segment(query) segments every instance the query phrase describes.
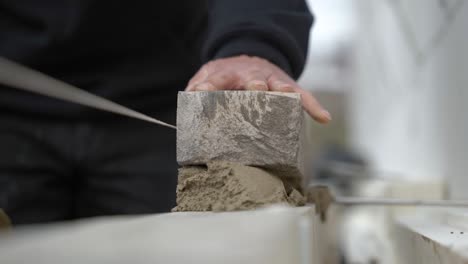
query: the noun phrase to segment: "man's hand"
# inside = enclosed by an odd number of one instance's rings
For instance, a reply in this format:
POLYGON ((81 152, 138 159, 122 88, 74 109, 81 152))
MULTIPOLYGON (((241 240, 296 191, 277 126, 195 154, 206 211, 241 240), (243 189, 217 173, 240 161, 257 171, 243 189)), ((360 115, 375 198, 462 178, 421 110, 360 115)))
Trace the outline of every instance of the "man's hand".
POLYGON ((189 82, 186 91, 203 91, 226 90, 255 90, 285 92, 295 92, 301 94, 302 102, 304 108, 310 116, 320 123, 328 123, 331 119, 329 112, 325 110, 311 94, 299 87, 297 83, 278 67, 266 60, 261 58, 242 55, 240 56, 214 60, 207 63, 199 70, 189 82))

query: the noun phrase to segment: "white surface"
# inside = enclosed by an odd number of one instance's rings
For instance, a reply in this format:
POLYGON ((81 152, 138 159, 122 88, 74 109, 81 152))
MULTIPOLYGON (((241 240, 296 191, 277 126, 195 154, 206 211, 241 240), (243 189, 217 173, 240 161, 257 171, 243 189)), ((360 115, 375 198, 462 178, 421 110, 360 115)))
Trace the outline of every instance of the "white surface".
POLYGON ((390 177, 414 180, 424 180, 448 178, 450 186, 450 196, 455 199, 468 198, 466 173, 468 166, 466 159, 468 144, 468 119, 465 115, 468 111, 468 76, 467 72, 468 66, 468 35, 465 30, 468 23, 468 1, 459 0, 447 1, 406 1, 402 0, 388 1, 363 0, 355 3, 359 19, 356 52, 356 84, 351 92, 350 106, 351 142, 354 147, 364 152, 378 171, 392 172, 385 174, 390 177))
POLYGON ((39 226, 29 229, 13 231, 9 236, 0 235, 0 263, 88 263, 197 263, 201 264, 220 263, 254 263, 258 264, 291 263, 303 264, 308 263, 321 263, 316 249, 320 240, 315 234, 318 229, 312 207, 292 208, 279 206, 248 212, 211 213, 174 213, 136 217, 122 217, 87 220, 55 226, 39 226))
POLYGON ((466 239, 468 240, 468 212, 466 209, 454 208, 448 208, 445 210, 446 217, 445 221, 447 225, 451 226, 457 229, 464 230, 465 233, 467 233, 466 239))
POLYGON ((404 264, 408 263, 415 264, 440 264, 444 263, 457 264, 461 264, 468 263, 468 237, 467 230, 456 228, 446 223, 446 219, 447 215, 443 212, 434 212, 430 214, 422 213, 409 217, 400 218, 396 227, 395 238, 397 243, 399 256, 400 259, 398 263, 404 264))
MULTIPOLYGON (((397 244, 402 242, 395 239, 393 235, 394 231, 394 216, 413 215, 416 209, 418 213, 429 211, 438 210, 441 208, 427 207, 418 208, 407 206, 365 206, 363 207, 355 206, 346 208, 342 217, 341 222, 340 245, 347 261, 351 263, 372 263, 372 261, 376 261, 381 264, 402 264, 396 259, 400 252, 397 244)), ((380 197, 409 198, 425 200, 432 200, 443 199, 443 195, 445 187, 443 183, 438 181, 434 182, 399 181, 380 179, 372 179, 360 184, 355 190, 355 195, 366 197, 380 197)))
POLYGON ((309 39, 309 45, 308 56, 304 70, 298 83, 305 89, 313 91, 318 91, 323 90, 337 92, 341 92, 349 87, 349 65, 343 65, 349 56, 349 52, 351 48, 355 27, 355 19, 352 10, 352 2, 347 0, 308 0, 309 7, 314 15, 314 22, 309 39))

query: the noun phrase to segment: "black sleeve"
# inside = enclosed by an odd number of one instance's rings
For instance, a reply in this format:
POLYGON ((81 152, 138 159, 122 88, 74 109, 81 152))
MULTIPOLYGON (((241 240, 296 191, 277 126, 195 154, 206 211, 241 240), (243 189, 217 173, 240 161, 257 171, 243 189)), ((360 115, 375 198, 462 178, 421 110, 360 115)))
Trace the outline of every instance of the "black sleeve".
POLYGON ((277 65, 297 80, 303 70, 307 53, 309 33, 313 18, 304 0, 214 0, 209 3, 208 32, 202 48, 202 58, 204 62, 214 59, 244 54, 264 58, 277 65))

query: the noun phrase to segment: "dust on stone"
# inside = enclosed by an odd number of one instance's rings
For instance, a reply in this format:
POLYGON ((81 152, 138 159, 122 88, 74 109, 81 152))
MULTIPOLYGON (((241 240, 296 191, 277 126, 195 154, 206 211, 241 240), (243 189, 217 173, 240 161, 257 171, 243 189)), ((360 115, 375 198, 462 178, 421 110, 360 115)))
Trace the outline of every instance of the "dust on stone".
POLYGON ((304 205, 305 199, 299 191, 287 184, 285 185, 281 179, 269 171, 255 167, 243 165, 238 163, 221 161, 213 161, 204 166, 186 166, 179 169, 179 183, 177 187, 177 205, 172 211, 224 211, 247 210, 257 208, 268 204, 279 203, 286 203, 295 206, 304 205))

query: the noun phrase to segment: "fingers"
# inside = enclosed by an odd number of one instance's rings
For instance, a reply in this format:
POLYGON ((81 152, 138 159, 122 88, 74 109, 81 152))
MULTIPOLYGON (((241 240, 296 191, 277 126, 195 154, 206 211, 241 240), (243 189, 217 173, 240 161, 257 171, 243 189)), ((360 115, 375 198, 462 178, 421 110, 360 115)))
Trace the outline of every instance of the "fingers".
POLYGON ((207 67, 202 67, 190 80, 185 90, 186 91, 195 91, 195 85, 196 85, 204 80, 209 74, 209 69, 208 71, 207 67))
POLYGON ((253 90, 268 91, 269 89, 267 82, 267 78, 265 74, 263 72, 259 71, 253 71, 246 74, 243 78, 242 83, 244 83, 243 87, 247 90, 253 90))
POLYGON ((186 90, 187 91, 203 91, 226 90, 238 90, 242 89, 249 90, 255 90, 268 91, 267 77, 263 72, 259 71, 254 71, 239 73, 223 70, 225 71, 219 71, 204 77, 200 74, 195 75, 190 81, 186 90))
POLYGON ((298 91, 301 95, 302 103, 304 108, 309 115, 313 118, 320 123, 327 123, 331 121, 331 116, 329 112, 322 107, 312 94, 302 89, 298 89, 298 91))
POLYGON ((253 57, 241 56, 227 58, 214 60, 204 65, 194 76, 189 82, 185 91, 204 91, 227 90, 252 90, 286 92, 291 92, 300 93, 303 107, 308 114, 317 121, 321 123, 328 123, 331 119, 330 113, 324 109, 312 94, 300 88, 294 80, 283 71, 275 65, 266 60, 253 57))
POLYGON ((274 91, 283 92, 295 92, 301 94, 301 98, 302 104, 306 112, 315 120, 320 123, 327 123, 331 120, 331 116, 329 112, 322 107, 312 94, 306 91, 301 88, 294 82, 290 82, 289 80, 285 81, 281 80, 274 76, 269 79, 268 83, 270 90, 274 91))
POLYGON ((213 72, 204 66, 195 75, 189 82, 185 91, 204 91, 225 90, 236 89, 236 82, 237 78, 234 74, 222 70, 215 72, 213 72))
POLYGON ((268 83, 270 90, 280 92, 295 92, 295 88, 290 83, 283 81, 279 79, 275 76, 272 76, 268 81, 268 83))
POLYGON ((230 72, 224 71, 220 71, 212 74, 207 77, 199 83, 194 85, 194 90, 201 91, 227 90, 239 89, 238 80, 237 75, 230 72))

